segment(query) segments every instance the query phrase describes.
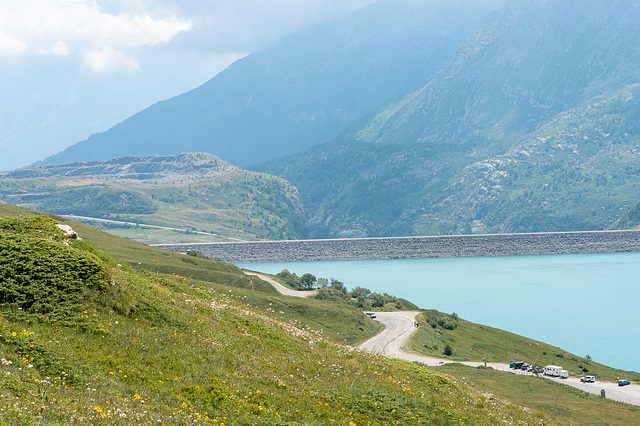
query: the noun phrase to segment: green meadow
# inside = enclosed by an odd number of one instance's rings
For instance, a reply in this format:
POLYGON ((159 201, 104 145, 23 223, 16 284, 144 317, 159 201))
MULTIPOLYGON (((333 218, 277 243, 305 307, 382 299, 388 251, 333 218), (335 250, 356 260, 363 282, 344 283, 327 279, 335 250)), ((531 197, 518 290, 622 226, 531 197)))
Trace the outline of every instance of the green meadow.
MULTIPOLYGON (((304 299, 280 296, 269 284, 230 265, 205 258, 158 250, 137 242, 120 238, 68 219, 35 214, 29 210, 0 204, 0 359, 0 424, 230 424, 443 424, 620 424, 638 414, 637 408, 600 400, 565 386, 558 386, 550 393, 547 382, 489 370, 449 366, 434 369, 359 351, 351 348, 379 332, 380 325, 366 316, 358 307, 341 300, 304 299), (56 228, 56 222, 70 224, 84 240, 68 239, 56 228)), ((466 342, 457 335, 446 337, 453 348, 452 358, 478 358, 472 343, 488 331, 472 329, 466 342)), ((437 312, 425 311, 419 331, 443 331, 437 312), (428 315, 436 315, 434 328, 430 326, 428 315)), ((525 357, 524 343, 514 338, 510 352, 525 357)), ((485 358, 505 348, 485 344, 485 358)), ((432 340, 417 340, 417 345, 437 345, 432 340)), ((465 330, 460 319, 455 332, 465 330)))
MULTIPOLYGON (((255 289, 256 283, 234 267, 198 258, 188 259, 210 264, 197 278, 183 275, 198 268, 190 263, 181 264, 177 253, 166 265, 155 250, 145 254, 135 242, 123 253, 125 257, 138 259, 134 266, 89 243, 92 238, 78 229, 84 241, 69 240, 58 231, 53 220, 43 215, 2 218, 1 226, 2 252, 2 297, 0 301, 1 371, 0 423, 9 424, 143 424, 150 423, 187 424, 447 424, 454 423, 487 424, 503 421, 509 424, 537 424, 550 421, 544 413, 534 413, 511 404, 498 404, 441 374, 422 367, 361 352, 339 343, 344 332, 356 341, 376 332, 355 321, 355 330, 350 330, 348 315, 342 318, 340 331, 321 329, 299 315, 310 307, 287 308, 277 295, 255 289)), ((104 238, 98 245, 106 246, 129 245, 126 240, 115 243, 104 238)), ((318 316, 335 314, 329 308, 318 316)))

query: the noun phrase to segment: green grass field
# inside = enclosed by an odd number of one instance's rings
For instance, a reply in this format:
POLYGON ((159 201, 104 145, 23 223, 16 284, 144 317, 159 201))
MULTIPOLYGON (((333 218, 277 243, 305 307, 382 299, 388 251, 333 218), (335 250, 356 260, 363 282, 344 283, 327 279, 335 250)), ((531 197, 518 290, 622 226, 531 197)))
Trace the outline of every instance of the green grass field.
MULTIPOLYGON (((497 403, 436 372, 415 365, 357 351, 337 343, 351 321, 348 315, 337 316, 324 302, 284 298, 252 288, 253 282, 235 267, 197 258, 185 263, 174 253, 164 258, 155 250, 143 249, 142 245, 77 226, 84 241, 67 241, 47 216, 0 219, 0 247, 10 250, 0 250, 0 354, 2 361, 0 379, 0 424, 231 424, 468 424, 552 424, 552 420, 542 412, 532 412, 510 404, 497 403), (87 243, 97 237, 101 246, 122 250, 125 257, 139 261, 135 267, 87 243), (199 261, 204 268, 199 279, 186 277, 181 272, 198 270, 199 261), (299 308, 305 314, 301 321, 286 318, 299 308), (328 328, 329 333, 310 325, 314 322, 328 328), (333 330, 326 317, 336 316, 333 330), (142 263, 157 267, 141 270, 142 263)), ((10 214, 27 212, 10 210, 10 214)))

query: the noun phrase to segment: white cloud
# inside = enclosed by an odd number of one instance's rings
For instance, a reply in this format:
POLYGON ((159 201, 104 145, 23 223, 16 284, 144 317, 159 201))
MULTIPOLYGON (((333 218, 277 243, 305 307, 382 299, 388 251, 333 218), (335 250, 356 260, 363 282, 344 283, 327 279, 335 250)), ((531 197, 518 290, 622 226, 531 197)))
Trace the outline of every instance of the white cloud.
POLYGON ((22 53, 28 51, 28 44, 21 40, 12 37, 5 33, 0 30, 0 57, 5 56, 14 56, 22 53))
POLYGON ((152 10, 145 10, 139 3, 135 3, 135 12, 121 5, 122 9, 104 12, 97 0, 0 0, 0 55, 13 56, 29 53, 65 56, 75 51, 82 55, 83 63, 93 70, 122 69, 137 70, 139 66, 136 60, 125 50, 138 48, 167 42, 181 32, 191 30, 192 24, 190 20, 173 15, 157 17, 152 10))
POLYGON ((97 50, 85 50, 82 54, 83 58, 82 65, 96 75, 103 74, 109 74, 118 71, 137 71, 141 68, 135 57, 128 55, 121 51, 107 46, 97 50))
POLYGON ((66 43, 62 41, 57 41, 48 49, 41 49, 38 53, 45 55, 66 56, 70 54, 70 49, 66 43))

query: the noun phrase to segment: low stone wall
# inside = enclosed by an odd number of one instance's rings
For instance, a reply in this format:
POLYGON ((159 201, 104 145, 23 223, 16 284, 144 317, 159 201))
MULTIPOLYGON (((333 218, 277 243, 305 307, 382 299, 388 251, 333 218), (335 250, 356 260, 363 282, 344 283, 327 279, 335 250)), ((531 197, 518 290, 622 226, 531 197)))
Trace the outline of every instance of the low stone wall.
POLYGON ((640 252, 640 231, 597 231, 592 232, 537 233, 415 237, 348 239, 273 241, 232 243, 157 245, 157 247, 169 250, 185 252, 189 249, 197 251, 210 258, 232 263, 255 263, 311 261, 364 260, 455 257, 527 255, 602 253, 627 252, 640 252))

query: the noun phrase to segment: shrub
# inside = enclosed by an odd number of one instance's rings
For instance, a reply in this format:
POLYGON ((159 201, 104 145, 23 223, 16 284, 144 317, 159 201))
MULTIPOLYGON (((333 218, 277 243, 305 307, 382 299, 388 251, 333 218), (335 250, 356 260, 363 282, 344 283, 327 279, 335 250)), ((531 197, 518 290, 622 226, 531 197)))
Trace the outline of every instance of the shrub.
POLYGON ((442 353, 446 356, 451 356, 453 351, 451 346, 448 344, 444 347, 444 352, 442 353))
POLYGON ((57 229, 53 220, 43 216, 28 216, 12 219, 3 219, 0 223, 0 305, 39 315, 58 316, 63 317, 81 310, 82 304, 106 288, 108 274, 104 260, 92 253, 86 244, 79 243, 80 249, 63 241, 62 233, 57 229))

